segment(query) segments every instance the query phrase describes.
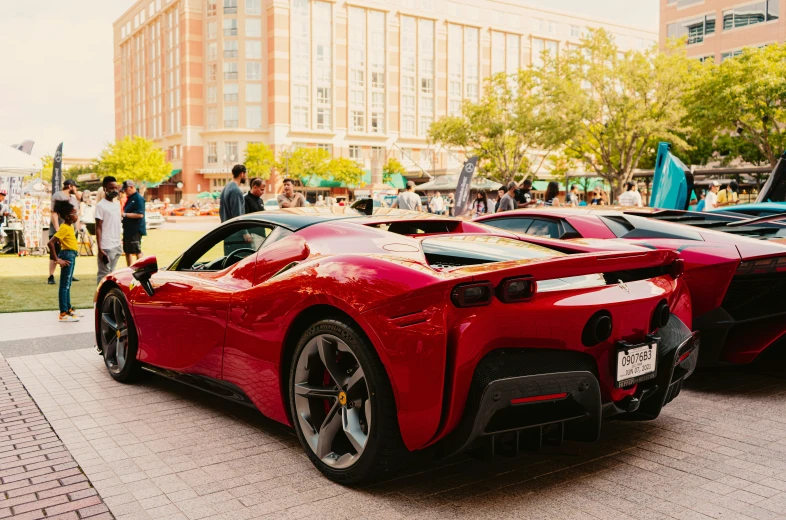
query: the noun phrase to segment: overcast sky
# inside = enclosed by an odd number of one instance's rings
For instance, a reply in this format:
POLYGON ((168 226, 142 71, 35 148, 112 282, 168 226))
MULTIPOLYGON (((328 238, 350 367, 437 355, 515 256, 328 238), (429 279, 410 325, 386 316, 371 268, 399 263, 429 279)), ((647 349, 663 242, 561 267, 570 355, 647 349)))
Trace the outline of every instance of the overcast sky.
MULTIPOLYGON (((3 45, 0 54, 0 142, 11 144, 27 139, 35 140, 33 155, 53 154, 57 145, 64 140, 64 156, 69 157, 95 157, 107 142, 114 138, 113 50, 112 22, 133 4, 133 0, 28 0, 16 2, 2 1, 0 23, 3 45)), ((522 3, 568 11, 657 30, 658 0, 526 0, 522 3)))

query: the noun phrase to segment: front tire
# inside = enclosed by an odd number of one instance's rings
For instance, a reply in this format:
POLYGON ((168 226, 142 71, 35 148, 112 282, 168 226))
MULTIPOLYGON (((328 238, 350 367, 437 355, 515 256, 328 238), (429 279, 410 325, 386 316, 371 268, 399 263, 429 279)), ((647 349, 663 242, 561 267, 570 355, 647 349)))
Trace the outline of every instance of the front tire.
POLYGON ((103 359, 109 373, 116 381, 125 382, 132 382, 138 379, 141 373, 140 364, 136 358, 138 343, 136 329, 124 295, 120 289, 114 287, 105 296, 100 303, 101 318, 99 336, 103 359))
POLYGON ((325 319, 308 328, 299 341, 294 354, 289 377, 289 395, 291 414, 298 438, 310 460, 329 479, 341 484, 356 484, 374 479, 399 469, 406 453, 399 431, 394 397, 383 366, 372 346, 355 327, 337 319, 325 319))

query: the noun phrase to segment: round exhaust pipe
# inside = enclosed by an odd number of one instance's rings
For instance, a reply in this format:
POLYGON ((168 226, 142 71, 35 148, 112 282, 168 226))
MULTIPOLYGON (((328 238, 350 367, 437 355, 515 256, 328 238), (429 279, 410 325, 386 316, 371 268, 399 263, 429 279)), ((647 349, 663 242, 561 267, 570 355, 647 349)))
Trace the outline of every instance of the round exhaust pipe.
POLYGON ((656 307, 653 313, 651 321, 651 331, 655 331, 667 325, 671 315, 670 309, 668 303, 664 300, 659 303, 656 307))
POLYGON ((588 321, 583 330, 582 335, 582 342, 585 347, 591 347, 599 344, 605 341, 611 336, 613 324, 610 313, 604 310, 596 312, 588 321))

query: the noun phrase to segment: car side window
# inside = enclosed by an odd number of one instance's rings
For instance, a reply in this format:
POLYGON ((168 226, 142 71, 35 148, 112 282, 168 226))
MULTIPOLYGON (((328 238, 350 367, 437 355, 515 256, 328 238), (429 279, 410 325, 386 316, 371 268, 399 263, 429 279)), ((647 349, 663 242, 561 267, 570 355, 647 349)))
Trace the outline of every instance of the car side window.
POLYGON ((533 221, 533 218, 500 218, 498 219, 485 220, 480 223, 517 233, 526 233, 533 221))
POLYGON ((272 225, 243 222, 239 222, 218 229, 201 240, 185 253, 178 263, 176 270, 181 271, 217 271, 225 269, 258 251, 275 229, 272 225))
POLYGON ((526 234, 534 236, 553 238, 560 238, 561 234, 561 230, 558 222, 550 220, 540 219, 534 219, 532 223, 527 230, 526 234))

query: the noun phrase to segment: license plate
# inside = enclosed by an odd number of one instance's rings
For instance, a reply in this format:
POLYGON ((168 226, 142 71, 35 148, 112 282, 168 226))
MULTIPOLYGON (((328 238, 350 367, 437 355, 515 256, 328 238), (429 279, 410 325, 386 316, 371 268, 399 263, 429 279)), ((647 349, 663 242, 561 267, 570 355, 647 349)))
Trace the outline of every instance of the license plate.
POLYGON ((617 361, 616 388, 624 388, 656 377, 657 359, 657 343, 651 344, 632 346, 617 351, 617 361))

